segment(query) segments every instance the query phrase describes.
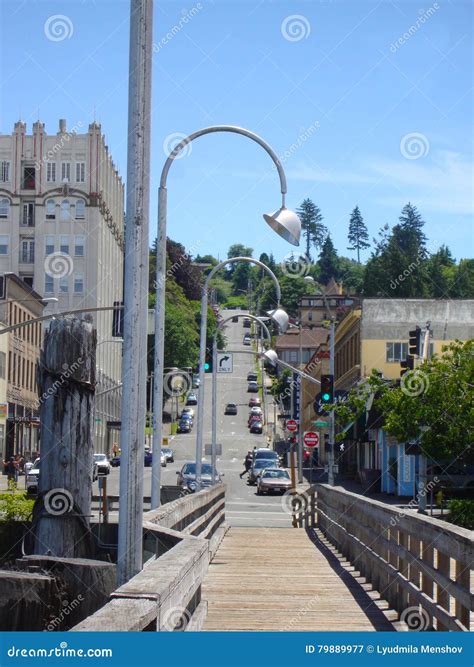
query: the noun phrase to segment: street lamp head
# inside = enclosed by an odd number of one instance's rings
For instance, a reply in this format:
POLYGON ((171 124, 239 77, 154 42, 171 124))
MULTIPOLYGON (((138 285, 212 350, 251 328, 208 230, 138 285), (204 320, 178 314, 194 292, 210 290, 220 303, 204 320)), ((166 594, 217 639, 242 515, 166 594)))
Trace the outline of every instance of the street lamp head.
POLYGON ((301 222, 297 214, 291 210, 283 207, 272 214, 264 214, 263 216, 268 225, 284 239, 293 245, 298 246, 300 241, 301 227, 301 222))
POLYGON ((264 360, 268 361, 271 365, 275 366, 277 365, 278 357, 277 353, 273 349, 269 349, 263 353, 263 356, 264 360))
POLYGON ((46 297, 41 299, 41 301, 44 303, 58 303, 59 299, 56 297, 46 297))
POLYGON ((277 309, 266 312, 271 318, 278 326, 281 332, 284 333, 287 331, 289 324, 289 317, 287 313, 281 308, 277 308, 277 309))
POLYGON ((310 283, 314 283, 315 281, 313 277, 309 275, 303 278, 305 282, 310 283))

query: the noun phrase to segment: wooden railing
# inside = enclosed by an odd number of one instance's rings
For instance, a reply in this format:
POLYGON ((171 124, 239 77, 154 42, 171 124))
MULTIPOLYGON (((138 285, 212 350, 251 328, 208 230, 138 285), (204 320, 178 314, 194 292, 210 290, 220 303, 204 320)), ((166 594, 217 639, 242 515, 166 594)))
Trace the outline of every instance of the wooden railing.
POLYGON ((473 532, 429 516, 421 515, 412 510, 405 510, 343 490, 323 484, 312 487, 305 494, 304 501, 297 504, 294 516, 294 525, 309 528, 318 527, 326 537, 352 564, 409 625, 427 630, 465 631, 470 629, 473 619, 474 601, 472 581, 474 558, 473 532))
POLYGON ((95 613, 74 627, 72 631, 157 631, 198 630, 202 627, 207 611, 205 603, 201 599, 201 584, 207 572, 210 560, 225 532, 225 486, 221 484, 168 503, 158 509, 144 513, 144 543, 145 565, 142 571, 111 594, 110 601, 95 613))

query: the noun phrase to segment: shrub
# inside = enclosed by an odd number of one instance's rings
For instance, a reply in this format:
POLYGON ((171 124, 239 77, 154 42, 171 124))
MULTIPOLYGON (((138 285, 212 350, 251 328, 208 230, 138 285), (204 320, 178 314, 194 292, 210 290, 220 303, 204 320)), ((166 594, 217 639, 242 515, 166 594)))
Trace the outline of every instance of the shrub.
POLYGON ((13 480, 9 480, 8 489, 5 493, 0 494, 0 522, 5 523, 16 521, 24 521, 30 519, 35 501, 27 496, 26 491, 18 492, 16 484, 13 480))
POLYGON ((448 509, 450 513, 450 519, 451 523, 458 525, 458 526, 472 530, 474 529, 474 501, 466 499, 453 499, 448 502, 448 509))

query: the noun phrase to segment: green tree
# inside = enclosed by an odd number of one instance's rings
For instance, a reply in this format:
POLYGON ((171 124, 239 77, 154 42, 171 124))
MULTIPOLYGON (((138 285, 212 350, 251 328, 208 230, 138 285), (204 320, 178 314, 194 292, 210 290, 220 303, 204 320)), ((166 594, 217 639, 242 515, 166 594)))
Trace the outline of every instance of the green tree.
POLYGON ((452 290, 452 295, 459 298, 474 299, 474 259, 464 259, 460 261, 455 274, 454 283, 452 290))
POLYGON ((426 268, 427 277, 429 282, 430 296, 436 298, 446 298, 452 295, 453 286, 455 279, 456 269, 454 260, 448 247, 443 245, 437 252, 431 255, 427 261, 426 268))
POLYGON ((301 221, 301 228, 305 238, 306 248, 306 255, 309 261, 312 261, 311 254, 311 248, 314 246, 317 250, 321 249, 328 234, 328 230, 322 222, 323 217, 318 206, 317 207, 311 199, 305 198, 297 211, 301 221))
POLYGON ((337 281, 340 277, 340 265, 338 256, 330 236, 329 233, 323 244, 319 258, 319 266, 320 272, 319 277, 321 284, 326 285, 332 278, 337 281))
POLYGON ((357 261, 360 265, 360 251, 371 246, 368 241, 369 237, 367 228, 364 222, 358 206, 356 206, 351 213, 349 224, 348 239, 349 243, 348 250, 357 250, 357 261))
POLYGON ((354 260, 346 257, 339 257, 339 278, 343 285, 346 292, 352 294, 361 294, 363 289, 365 271, 365 267, 361 264, 354 260))

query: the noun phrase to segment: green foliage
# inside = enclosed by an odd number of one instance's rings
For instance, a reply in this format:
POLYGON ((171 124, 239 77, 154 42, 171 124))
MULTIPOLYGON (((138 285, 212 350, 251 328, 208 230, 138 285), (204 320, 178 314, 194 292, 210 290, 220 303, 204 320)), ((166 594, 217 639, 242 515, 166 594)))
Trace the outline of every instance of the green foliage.
POLYGON ((321 283, 325 285, 333 278, 336 281, 340 279, 340 268, 339 259, 329 233, 323 244, 319 258, 319 278, 321 283))
POLYGON ((248 301, 246 296, 244 294, 236 296, 229 296, 223 306, 225 308, 247 310, 248 308, 248 301))
POLYGON ((448 510, 450 514, 450 522, 459 526, 470 530, 474 530, 474 501, 466 499, 453 499, 448 502, 448 510))
POLYGON ((348 238, 349 244, 348 249, 357 251, 357 262, 360 263, 360 251, 371 246, 368 241, 369 237, 367 228, 364 222, 358 206, 356 206, 352 211, 349 224, 348 238))
POLYGON ((8 491, 4 493, 0 494, 0 522, 4 523, 8 523, 16 521, 26 521, 31 517, 35 500, 27 496, 26 492, 18 492, 16 483, 11 479, 8 484, 8 491))
POLYGON ((328 230, 322 222, 323 217, 318 206, 313 203, 311 199, 305 198, 297 211, 300 218, 302 231, 305 238, 306 248, 306 256, 311 262, 311 248, 314 247, 318 250, 322 248, 324 241, 328 234, 328 230))
POLYGON ((339 272, 340 270, 339 278, 343 285, 346 292, 352 294, 361 294, 363 289, 365 267, 356 261, 345 257, 339 257, 339 272))

